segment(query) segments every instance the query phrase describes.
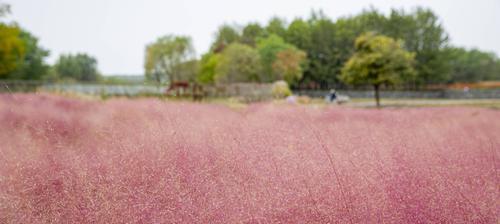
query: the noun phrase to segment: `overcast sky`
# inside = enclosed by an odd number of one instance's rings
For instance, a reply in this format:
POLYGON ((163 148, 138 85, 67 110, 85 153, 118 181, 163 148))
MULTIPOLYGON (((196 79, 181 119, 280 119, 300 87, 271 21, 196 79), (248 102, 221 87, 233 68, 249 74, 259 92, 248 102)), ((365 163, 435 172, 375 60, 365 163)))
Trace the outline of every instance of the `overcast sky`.
POLYGON ((9 18, 16 21, 39 38, 42 46, 52 51, 48 62, 53 63, 61 53, 85 52, 98 58, 100 72, 107 74, 143 74, 144 46, 163 34, 179 34, 191 36, 198 55, 207 51, 218 26, 224 23, 238 23, 259 22, 263 24, 271 17, 277 15, 289 21, 296 17, 308 17, 312 9, 322 9, 326 15, 333 19, 358 13, 371 5, 386 13, 392 8, 401 8, 410 9, 416 6, 428 7, 438 14, 451 37, 452 43, 459 46, 472 47, 494 52, 500 56, 500 0, 351 0, 244 0, 121 0, 0 0, 12 6, 12 14, 9 18))

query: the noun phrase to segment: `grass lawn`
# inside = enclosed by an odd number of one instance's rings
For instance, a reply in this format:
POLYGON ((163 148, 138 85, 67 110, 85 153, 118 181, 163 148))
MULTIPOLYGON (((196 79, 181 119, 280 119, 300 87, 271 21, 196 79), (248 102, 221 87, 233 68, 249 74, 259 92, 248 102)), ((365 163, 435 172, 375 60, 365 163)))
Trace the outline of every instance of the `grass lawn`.
MULTIPOLYGON (((500 108, 500 99, 399 99, 387 98, 385 99, 381 99, 381 103, 383 107, 440 107, 444 106, 448 107, 453 106, 482 107, 491 108, 500 108)), ((359 98, 357 99, 353 99, 345 105, 349 106, 358 107, 374 107, 375 105, 374 99, 370 98, 359 98)))

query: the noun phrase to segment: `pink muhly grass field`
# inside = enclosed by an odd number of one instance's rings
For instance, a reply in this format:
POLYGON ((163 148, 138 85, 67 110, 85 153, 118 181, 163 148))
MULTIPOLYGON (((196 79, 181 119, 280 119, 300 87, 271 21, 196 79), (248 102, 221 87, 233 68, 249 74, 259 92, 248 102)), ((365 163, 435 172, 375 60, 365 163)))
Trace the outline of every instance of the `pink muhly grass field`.
POLYGON ((500 211, 499 169, 500 135, 500 110, 473 108, 357 109, 344 107, 316 108, 304 106, 275 104, 253 104, 244 109, 233 109, 219 105, 171 102, 148 99, 136 100, 116 99, 103 102, 79 100, 47 95, 0 95, 0 223, 498 223, 500 211))

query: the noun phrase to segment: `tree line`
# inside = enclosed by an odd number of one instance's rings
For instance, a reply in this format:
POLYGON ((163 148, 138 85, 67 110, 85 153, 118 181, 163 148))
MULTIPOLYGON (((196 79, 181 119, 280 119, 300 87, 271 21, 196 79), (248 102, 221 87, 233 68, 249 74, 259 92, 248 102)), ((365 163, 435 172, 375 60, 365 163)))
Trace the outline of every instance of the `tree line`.
POLYGON ((40 46, 38 38, 25 29, 21 27, 16 23, 9 23, 2 21, 11 11, 9 5, 5 4, 0 4, 0 79, 21 80, 52 81, 82 81, 95 82, 101 80, 102 77, 97 68, 97 60, 93 57, 85 53, 67 54, 62 54, 54 65, 51 66, 47 64, 46 60, 50 52, 46 49, 40 46))
POLYGON ((327 88, 343 86, 350 83, 342 79, 342 71, 348 61, 356 54, 355 40, 368 33, 384 36, 397 42, 402 49, 412 54, 411 65, 415 75, 404 78, 398 83, 407 87, 416 88, 431 84, 445 84, 457 82, 473 82, 500 79, 500 59, 493 53, 481 51, 477 49, 467 49, 450 45, 449 36, 438 17, 432 10, 420 7, 409 11, 394 9, 386 15, 373 8, 367 9, 356 15, 339 18, 335 21, 329 18, 320 11, 313 11, 308 19, 297 18, 289 22, 277 17, 270 19, 267 24, 251 23, 243 25, 231 25, 225 24, 219 27, 209 50, 197 61, 193 51, 190 38, 185 36, 164 36, 146 47, 145 75, 151 80, 157 80, 158 76, 170 77, 167 81, 183 80, 205 83, 252 82, 270 82, 278 80, 285 80, 294 87, 313 88, 327 88))
MULTIPOLYGON (((276 17, 270 19, 266 24, 252 23, 237 25, 224 24, 218 28, 209 50, 197 58, 190 37, 184 36, 167 35, 159 38, 146 46, 144 68, 147 81, 163 84, 179 81, 196 82, 202 84, 220 84, 236 82, 273 82, 277 80, 284 80, 294 88, 330 88, 356 84, 360 82, 348 82, 343 74, 348 72, 346 68, 359 50, 355 43, 357 39, 370 36, 381 36, 389 38, 404 50, 412 55, 409 65, 413 70, 413 75, 402 77, 397 83, 407 87, 416 88, 431 84, 445 84, 457 82, 474 82, 486 80, 500 80, 500 59, 494 53, 454 46, 450 44, 449 37, 437 15, 429 9, 417 8, 409 11, 394 9, 385 15, 372 7, 358 14, 333 20, 320 11, 313 11, 308 18, 297 18, 289 21, 276 17)), ((2 20, 10 13, 9 5, 0 5, 0 79, 64 81, 86 81, 91 82, 102 81, 103 77, 98 70, 98 62, 93 56, 83 53, 61 55, 54 65, 48 65, 46 59, 50 52, 39 44, 38 38, 15 23, 8 23, 2 20)))

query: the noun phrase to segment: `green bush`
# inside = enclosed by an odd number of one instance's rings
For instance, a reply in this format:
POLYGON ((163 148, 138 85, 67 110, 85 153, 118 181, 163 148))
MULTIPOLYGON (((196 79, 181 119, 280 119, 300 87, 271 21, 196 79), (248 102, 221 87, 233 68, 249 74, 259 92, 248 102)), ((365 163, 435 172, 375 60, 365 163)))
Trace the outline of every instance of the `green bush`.
POLYGON ((274 82, 272 86, 272 93, 273 97, 278 98, 284 98, 288 96, 292 95, 292 91, 291 91, 287 82, 282 80, 280 80, 275 82, 274 82))

